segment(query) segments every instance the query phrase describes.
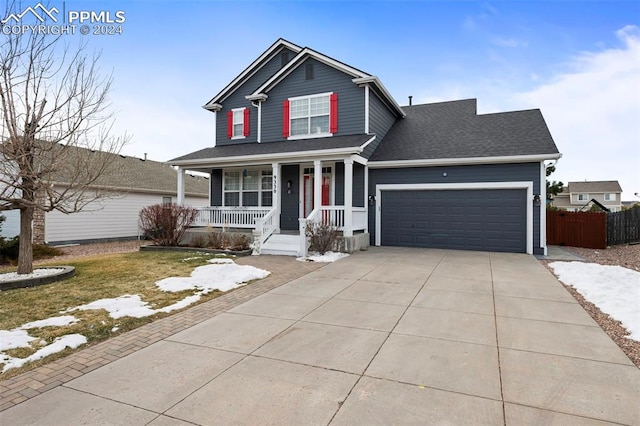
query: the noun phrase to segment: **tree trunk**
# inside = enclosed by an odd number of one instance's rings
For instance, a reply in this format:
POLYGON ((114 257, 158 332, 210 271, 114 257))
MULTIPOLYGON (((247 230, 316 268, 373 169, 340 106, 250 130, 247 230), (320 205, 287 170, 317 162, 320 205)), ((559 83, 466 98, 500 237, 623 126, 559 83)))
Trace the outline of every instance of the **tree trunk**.
POLYGON ((33 272, 33 256, 32 233, 32 226, 34 211, 33 207, 20 208, 20 236, 19 243, 18 266, 17 274, 29 274, 33 272))

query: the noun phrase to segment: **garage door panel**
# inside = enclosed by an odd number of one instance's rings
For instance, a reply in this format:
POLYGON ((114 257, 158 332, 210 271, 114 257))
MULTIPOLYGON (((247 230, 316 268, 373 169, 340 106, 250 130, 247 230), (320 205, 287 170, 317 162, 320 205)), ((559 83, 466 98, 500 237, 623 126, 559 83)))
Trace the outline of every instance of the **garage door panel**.
POLYGON ((487 190, 417 190, 383 191, 381 203, 381 244, 386 245, 517 252, 526 252, 526 189, 489 189, 487 190))

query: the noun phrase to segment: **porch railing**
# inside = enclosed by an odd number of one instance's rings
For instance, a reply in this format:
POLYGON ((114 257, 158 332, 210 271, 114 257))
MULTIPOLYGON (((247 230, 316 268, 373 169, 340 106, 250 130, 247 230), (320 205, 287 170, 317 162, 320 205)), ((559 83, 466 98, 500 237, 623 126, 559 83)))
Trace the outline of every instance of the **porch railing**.
POLYGON ((279 216, 276 209, 271 209, 265 216, 261 218, 256 219, 256 228, 254 232, 254 252, 259 255, 260 252, 260 248, 264 243, 273 233, 278 227, 279 216))
MULTIPOLYGON (((345 221, 345 206, 323 206, 314 210, 305 218, 299 219, 300 243, 300 255, 304 257, 308 252, 308 240, 305 234, 305 230, 308 223, 317 222, 327 223, 336 227, 339 231, 344 231, 345 221)), ((367 211, 365 207, 352 207, 352 231, 363 230, 367 229, 367 211)))
POLYGON ((255 228, 258 219, 264 218, 273 209, 270 207, 226 207, 212 206, 200 208, 194 226, 209 226, 222 227, 245 228, 255 228))

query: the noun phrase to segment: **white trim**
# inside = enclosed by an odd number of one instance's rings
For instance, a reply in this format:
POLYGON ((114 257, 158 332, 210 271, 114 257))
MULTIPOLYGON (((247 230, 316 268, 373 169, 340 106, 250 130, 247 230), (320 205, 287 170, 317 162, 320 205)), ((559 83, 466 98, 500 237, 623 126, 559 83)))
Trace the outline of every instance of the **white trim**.
POLYGON ((541 200, 540 207, 540 234, 539 238, 540 244, 539 244, 543 251, 543 255, 547 256, 546 229, 546 204, 547 200, 546 183, 546 166, 544 161, 541 161, 540 182, 540 196, 541 200))
POLYGON ((373 135, 370 139, 365 142, 361 147, 363 150, 376 139, 377 135, 373 135))
POLYGON ((228 97, 234 91, 227 92, 238 83, 244 79, 248 79, 262 68, 269 61, 265 61, 259 68, 255 66, 275 52, 274 57, 285 47, 294 52, 298 53, 303 49, 300 47, 281 38, 277 41, 255 60, 240 74, 204 106, 205 109, 212 104, 218 101, 222 101, 228 97))
POLYGON ((364 101, 365 105, 364 126, 364 131, 365 135, 370 133, 369 127, 370 129, 370 109, 369 90, 369 86, 367 83, 364 87, 364 101))
POLYGON ((401 116, 403 119, 406 115, 406 114, 392 96, 386 88, 379 79, 375 76, 367 76, 363 77, 355 78, 351 81, 358 85, 373 83, 379 88, 382 93, 392 105, 401 116))
MULTIPOLYGON (((367 218, 369 217, 369 203, 368 198, 369 192, 368 188, 369 184, 369 169, 367 164, 364 164, 364 205, 366 213, 367 218)), ((365 223, 365 228, 364 232, 367 233, 369 232, 368 225, 369 221, 368 218, 365 223)))
POLYGON ((178 167, 177 174, 177 204, 181 205, 184 204, 185 198, 185 169, 180 167, 178 167))
POLYGON ((291 60, 270 78, 261 86, 256 89, 250 96, 268 92, 272 87, 276 85, 284 78, 302 63, 306 55, 348 74, 352 75, 354 77, 369 77, 369 75, 347 65, 339 62, 320 53, 306 47, 305 47, 291 60))
POLYGON ((514 181, 512 182, 479 182, 457 183, 445 184, 441 183, 407 184, 377 184, 376 188, 375 245, 380 247, 381 243, 381 203, 382 191, 415 190, 452 190, 475 189, 526 189, 527 193, 525 206, 526 210, 526 254, 533 254, 533 210, 530 203, 533 197, 533 182, 529 181, 514 181))
POLYGON ((352 227, 353 223, 353 182, 353 177, 354 171, 352 159, 345 159, 344 164, 344 200, 343 204, 345 209, 344 214, 344 226, 343 233, 344 237, 349 237, 353 236, 353 231, 352 227))
POLYGON ((353 161, 362 165, 366 165, 368 164, 368 160, 365 158, 359 155, 353 154, 355 155, 351 155, 350 157, 353 161))
POLYGON ((356 147, 338 148, 332 149, 320 150, 300 151, 280 153, 247 155, 245 156, 219 157, 214 159, 210 158, 189 160, 181 160, 169 163, 171 165, 187 167, 192 166, 214 166, 218 167, 223 164, 239 162, 239 166, 249 161, 255 161, 259 164, 273 160, 282 160, 281 162, 289 161, 296 162, 303 159, 307 160, 311 157, 322 157, 346 155, 362 152, 362 147, 356 147))
POLYGON ((217 140, 217 111, 213 111, 214 117, 214 125, 213 142, 213 146, 216 146, 217 140))
POLYGON ((257 106, 258 111, 257 126, 257 143, 261 143, 261 132, 262 120, 262 116, 261 112, 262 112, 261 108, 262 102, 258 102, 258 108, 257 106))
POLYGON ((526 155, 504 156, 482 157, 449 158, 429 159, 407 160, 371 161, 368 164, 372 168, 390 168, 413 167, 432 167, 445 165, 478 164, 512 163, 531 162, 539 162, 545 160, 560 159, 562 154, 556 154, 546 154, 526 155))

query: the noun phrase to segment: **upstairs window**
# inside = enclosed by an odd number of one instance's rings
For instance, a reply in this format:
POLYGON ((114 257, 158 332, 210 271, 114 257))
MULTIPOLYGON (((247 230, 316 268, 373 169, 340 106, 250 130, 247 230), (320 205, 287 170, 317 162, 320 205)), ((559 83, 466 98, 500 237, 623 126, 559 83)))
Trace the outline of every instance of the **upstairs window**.
POLYGON ((231 139, 236 139, 243 138, 249 135, 249 126, 250 122, 249 117, 249 108, 236 108, 228 111, 227 116, 228 123, 227 124, 227 136, 231 139))
POLYGON ((338 111, 337 106, 338 99, 336 93, 329 93, 291 98, 285 101, 283 105, 283 136, 290 139, 310 137, 315 137, 330 136, 337 132, 338 111))
POLYGON ((589 194, 581 193, 577 195, 577 201, 589 201, 589 194))
POLYGON ((604 196, 604 200, 607 201, 616 201, 616 194, 614 193, 605 193, 604 196))

